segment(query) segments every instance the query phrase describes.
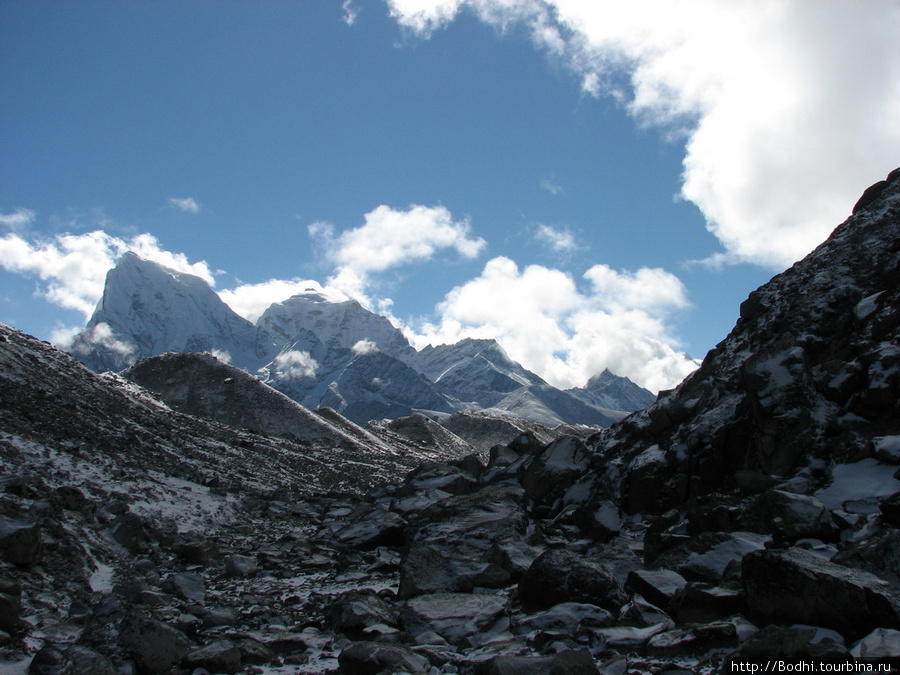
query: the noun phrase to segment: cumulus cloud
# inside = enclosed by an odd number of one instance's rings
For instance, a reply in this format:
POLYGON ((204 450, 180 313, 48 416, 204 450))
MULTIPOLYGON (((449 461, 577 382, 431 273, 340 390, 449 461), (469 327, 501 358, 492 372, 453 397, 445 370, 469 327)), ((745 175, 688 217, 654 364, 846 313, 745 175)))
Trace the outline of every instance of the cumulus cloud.
POLYGON ((354 344, 351 348, 351 350, 354 354, 361 355, 366 355, 378 352, 378 346, 374 341, 367 339, 361 339, 354 344))
POLYGON ((567 272, 533 264, 522 270, 509 258, 497 257, 487 262, 480 276, 451 290, 439 306, 440 322, 418 327, 412 340, 417 345, 452 343, 466 337, 497 339, 512 358, 558 387, 582 386, 592 376, 607 368, 652 390, 672 387, 696 367, 696 363, 672 347, 677 344, 666 323, 672 314, 688 306, 685 289, 678 278, 664 270, 643 268, 635 272, 617 272, 603 265, 594 266, 583 276, 588 282, 583 289, 567 272))
POLYGON ((94 326, 87 338, 84 342, 80 343, 81 347, 76 347, 76 351, 81 351, 82 354, 86 354, 92 346, 102 346, 118 354, 123 357, 129 357, 135 352, 135 347, 130 343, 115 336, 114 332, 109 324, 101 322, 94 326))
POLYGON ((572 252, 578 248, 574 235, 567 229, 560 230, 544 224, 540 224, 535 233, 535 238, 539 241, 548 245, 554 252, 565 253, 572 252))
POLYGON ((467 8, 483 21, 503 29, 514 23, 526 26, 535 44, 577 74, 587 95, 615 97, 642 124, 654 126, 685 143, 682 196, 698 206, 724 249, 712 262, 749 262, 775 269, 786 267, 820 243, 845 216, 863 189, 895 167, 900 148, 900 48, 900 6, 892 0, 870 0, 864 4, 836 1, 785 0, 780 2, 693 0, 637 0, 628 3, 606 0, 388 0, 392 16, 404 27, 426 37, 467 8))
POLYGON ((362 226, 336 234, 332 225, 320 222, 309 225, 309 234, 322 246, 327 258, 337 266, 328 283, 354 297, 363 296, 373 274, 405 264, 430 260, 441 250, 451 249, 464 258, 472 259, 482 251, 486 243, 481 237, 472 237, 468 220, 454 221, 449 210, 442 206, 434 207, 412 205, 406 210, 396 210, 382 204, 366 215, 362 226))
POLYGON ((290 350, 281 353, 274 359, 275 371, 275 377, 278 379, 286 379, 290 380, 314 377, 320 364, 306 351, 290 350))
POLYGON ((200 204, 192 198, 188 197, 186 198, 169 198, 168 202, 170 206, 186 213, 195 214, 199 213, 201 209, 200 204))
POLYGON ((42 282, 40 293, 47 300, 61 307, 78 311, 89 318, 102 294, 106 275, 121 255, 128 251, 181 272, 198 275, 213 286, 214 278, 205 262, 190 263, 185 255, 164 250, 154 236, 144 233, 125 239, 112 236, 101 230, 80 234, 61 234, 47 240, 30 240, 12 232, 0 239, 0 267, 14 273, 37 276, 42 282))

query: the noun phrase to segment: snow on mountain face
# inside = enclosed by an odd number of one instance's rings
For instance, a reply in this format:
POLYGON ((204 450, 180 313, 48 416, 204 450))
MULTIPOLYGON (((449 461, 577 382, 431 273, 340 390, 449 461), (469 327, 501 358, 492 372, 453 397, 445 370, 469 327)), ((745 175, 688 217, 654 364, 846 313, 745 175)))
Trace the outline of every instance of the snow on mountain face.
MULTIPOLYGON (((354 350, 358 352, 377 349, 395 357, 404 356, 414 351, 402 333, 392 325, 388 319, 367 310, 354 300, 334 302, 317 292, 307 292, 273 304, 260 317, 257 324, 271 335, 280 350, 288 347, 301 350, 311 334, 327 350, 354 350)), ((314 351, 318 346, 314 343, 309 346, 314 351)))
POLYGON ((461 411, 489 410, 501 414, 525 417, 545 425, 568 424, 608 425, 634 407, 631 391, 620 406, 612 395, 605 396, 600 407, 590 399, 559 391, 509 358, 496 341, 466 339, 454 345, 429 346, 417 353, 388 319, 367 310, 354 300, 340 301, 312 289, 270 306, 261 316, 255 327, 231 311, 201 278, 173 271, 128 253, 108 275, 104 295, 93 317, 74 343, 73 354, 94 370, 119 370, 143 358, 167 352, 213 352, 237 366, 258 374, 264 382, 310 409, 329 405, 359 424, 380 417, 399 417, 419 410, 434 414, 461 411))
POLYGON ((584 388, 573 388, 566 391, 583 401, 597 407, 628 412, 635 412, 651 405, 655 402, 656 397, 649 391, 640 387, 627 378, 615 375, 606 368, 602 373, 591 378, 584 388))
POLYGON ((411 365, 435 383, 440 391, 465 403, 472 403, 482 408, 491 407, 512 391, 524 386, 533 386, 546 384, 542 379, 512 360, 495 340, 464 339, 453 345, 427 346, 408 359, 411 365))
POLYGON ((216 351, 228 356, 235 365, 254 370, 271 358, 265 339, 261 339, 256 327, 232 311, 212 290, 205 281, 193 275, 178 272, 144 259, 128 252, 108 274, 103 296, 90 321, 73 343, 73 353, 95 371, 118 370, 143 358, 169 351, 190 352, 216 351))

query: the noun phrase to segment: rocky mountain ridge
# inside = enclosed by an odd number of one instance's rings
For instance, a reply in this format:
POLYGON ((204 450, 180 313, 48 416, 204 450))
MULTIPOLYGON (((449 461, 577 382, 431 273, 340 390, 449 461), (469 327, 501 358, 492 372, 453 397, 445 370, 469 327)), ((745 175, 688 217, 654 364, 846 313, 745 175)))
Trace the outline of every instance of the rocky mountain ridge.
MULTIPOLYGON (((693 673, 697 675, 775 668, 791 672, 887 672, 900 656, 900 170, 816 251, 751 295, 733 332, 708 355, 698 373, 651 406, 604 430, 546 440, 526 431, 494 446, 486 454, 463 455, 465 448, 421 416, 366 430, 403 456, 442 438, 442 449, 401 478, 373 479, 369 491, 338 492, 324 478, 303 479, 317 446, 253 434, 175 412, 146 391, 118 377, 94 375, 47 345, 5 327, 0 329, 0 665, 11 673, 693 673)), ((347 456, 335 456, 338 490, 362 460, 360 478, 391 459, 358 447, 347 456)), ((463 441, 466 426, 479 416, 448 416, 442 429, 463 441)))
POLYGON ((635 389, 645 401, 653 397, 626 379, 607 374, 617 384, 594 404, 589 388, 572 393, 558 390, 510 359, 494 340, 464 340, 454 345, 429 346, 418 353, 388 319, 367 310, 354 300, 336 300, 313 288, 269 307, 254 325, 230 310, 201 278, 176 272, 128 253, 108 275, 103 297, 87 326, 73 342, 72 353, 91 369, 119 371, 143 359, 168 352, 210 352, 253 374, 307 408, 329 407, 360 424, 379 418, 398 418, 418 411, 431 415, 484 411, 521 417, 549 426, 574 423, 607 426, 633 410, 635 389), (623 391, 621 406, 616 396, 623 391))

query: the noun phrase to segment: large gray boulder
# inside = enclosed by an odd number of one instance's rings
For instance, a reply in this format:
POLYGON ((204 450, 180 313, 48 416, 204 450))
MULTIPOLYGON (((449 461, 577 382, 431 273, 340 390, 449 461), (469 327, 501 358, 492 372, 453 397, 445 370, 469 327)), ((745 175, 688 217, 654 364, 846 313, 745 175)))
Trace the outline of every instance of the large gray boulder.
POLYGON ((478 587, 502 587, 510 582, 510 570, 503 568, 503 556, 498 554, 502 544, 525 540, 527 532, 527 519, 522 509, 522 488, 511 486, 490 486, 474 494, 451 497, 440 501, 427 508, 412 519, 408 528, 410 545, 402 560, 399 594, 404 599, 420 594, 444 591, 466 592, 478 587))
POLYGON ((566 549, 550 549, 537 558, 519 582, 519 598, 526 607, 548 608, 559 603, 568 602, 589 603, 617 613, 628 598, 612 570, 607 566, 566 549))
POLYGON ((818 555, 798 548, 780 550, 764 550, 750 553, 742 560, 742 580, 751 614, 760 623, 797 623, 832 628, 849 638, 861 638, 877 627, 900 628, 900 593, 887 582, 870 573, 832 563, 818 555))

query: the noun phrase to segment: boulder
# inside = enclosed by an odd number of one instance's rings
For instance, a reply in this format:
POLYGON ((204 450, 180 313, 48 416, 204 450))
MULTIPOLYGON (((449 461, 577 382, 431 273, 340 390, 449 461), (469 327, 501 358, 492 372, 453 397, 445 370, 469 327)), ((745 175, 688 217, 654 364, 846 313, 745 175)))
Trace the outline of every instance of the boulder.
POLYGON ((188 652, 185 658, 185 663, 194 668, 203 668, 210 672, 232 674, 238 672, 241 668, 241 653, 234 642, 228 639, 222 639, 213 642, 197 649, 188 652))
POLYGON ((336 631, 344 634, 353 639, 359 639, 367 628, 380 624, 394 627, 398 626, 398 614, 391 606, 375 593, 371 591, 351 591, 340 596, 331 604, 326 613, 326 618, 331 628, 336 631))
POLYGON ((625 589, 639 594, 652 604, 662 609, 667 609, 678 592, 687 584, 687 580, 676 572, 664 569, 654 570, 639 569, 630 571, 625 584, 625 589))
POLYGON ((763 628, 748 638, 736 649, 725 656, 719 671, 722 675, 740 670, 740 664, 755 663, 760 664, 771 663, 771 659, 781 659, 793 665, 803 661, 810 662, 813 658, 831 663, 847 661, 849 656, 847 649, 838 641, 812 626, 786 626, 770 625, 763 628))
POLYGON ((225 571, 227 576, 235 578, 244 578, 254 576, 259 570, 255 557, 236 554, 229 555, 224 558, 225 571))
POLYGON ((0 557, 13 565, 27 566, 35 564, 40 560, 43 548, 40 528, 38 524, 27 520, 0 516, 0 557))
POLYGON ((517 632, 529 633, 534 631, 559 633, 566 634, 574 638, 583 632, 587 633, 597 628, 614 626, 616 622, 615 617, 605 609, 591 604, 571 602, 566 602, 555 605, 547 610, 527 616, 519 620, 517 624, 517 632))
POLYGON ((499 656, 479 664, 475 671, 477 675, 594 675, 600 673, 590 653, 582 650, 568 650, 549 656, 499 656))
POLYGON ((188 651, 189 641, 182 632, 156 619, 139 615, 131 615, 125 621, 119 636, 119 642, 133 657, 140 670, 156 673, 166 673, 184 658, 188 651))
POLYGON ((377 675, 381 673, 425 673, 430 671, 430 664, 428 659, 403 646, 369 642, 353 642, 341 651, 338 658, 341 673, 348 675, 377 675))
POLYGON ((764 493, 751 503, 744 514, 743 528, 753 532, 774 534, 784 541, 792 542, 804 538, 830 539, 836 530, 830 513, 823 503, 811 496, 793 493, 780 490, 771 490, 764 493))
POLYGON ((547 608, 562 602, 576 602, 593 604, 617 613, 627 600, 624 590, 612 570, 607 566, 566 549, 550 549, 537 558, 519 582, 519 599, 525 607, 547 608))
POLYGON ((671 612, 680 623, 707 623, 716 621, 744 612, 745 606, 743 594, 737 590, 712 585, 700 582, 689 582, 675 597, 671 605, 671 612))
POLYGON ((742 564, 742 580, 751 615, 763 623, 800 623, 831 628, 850 638, 860 638, 879 627, 900 628, 900 593, 887 582, 868 572, 848 568, 831 562, 818 555, 802 549, 790 548, 782 550, 766 550, 753 552, 744 557, 742 564))
POLYGON ((695 655, 702 655, 714 650, 731 650, 737 647, 740 641, 737 628, 733 623, 724 621, 696 624, 660 633, 651 637, 646 645, 646 653, 650 656, 661 658, 671 658, 695 655))
POLYGON ((900 654, 900 631, 886 628, 878 628, 854 644, 850 651, 855 658, 862 660, 897 659, 900 654))
POLYGON ((566 436, 550 444, 534 458, 522 475, 521 482, 528 496, 537 503, 550 504, 562 495, 571 483, 583 474, 590 465, 591 454, 584 442, 574 437, 566 436))
POLYGON ((370 549, 380 546, 401 546, 404 542, 406 522, 401 516, 394 512, 379 508, 373 508, 366 510, 355 519, 334 533, 332 540, 334 545, 345 548, 364 549, 370 549))
POLYGON ((401 622, 409 633, 415 636, 427 631, 433 632, 451 644, 460 645, 475 636, 488 632, 507 610, 507 599, 498 595, 453 593, 437 593, 410 598, 401 612, 401 622))
POLYGON ((410 542, 401 562, 399 594, 400 598, 409 598, 422 593, 468 591, 478 587, 500 587, 510 582, 510 575, 496 555, 496 547, 507 542, 524 540, 527 532, 527 520, 521 506, 523 494, 519 487, 502 485, 487 487, 474 494, 450 497, 432 505, 410 520, 408 531, 410 542))
POLYGON ((205 601, 206 590, 203 578, 200 574, 193 572, 175 573, 167 580, 166 587, 179 597, 189 602, 201 604, 205 601))
POLYGON ((149 549, 152 538, 141 517, 129 511, 117 516, 110 525, 110 533, 112 538, 132 554, 142 553, 149 549))
POLYGON ((79 645, 65 645, 45 644, 34 656, 28 668, 29 675, 115 675, 116 670, 112 662, 105 656, 87 647, 79 645))
POLYGON ((18 627, 22 609, 21 596, 21 586, 16 582, 7 578, 0 578, 0 630, 10 633, 14 633, 18 627))

